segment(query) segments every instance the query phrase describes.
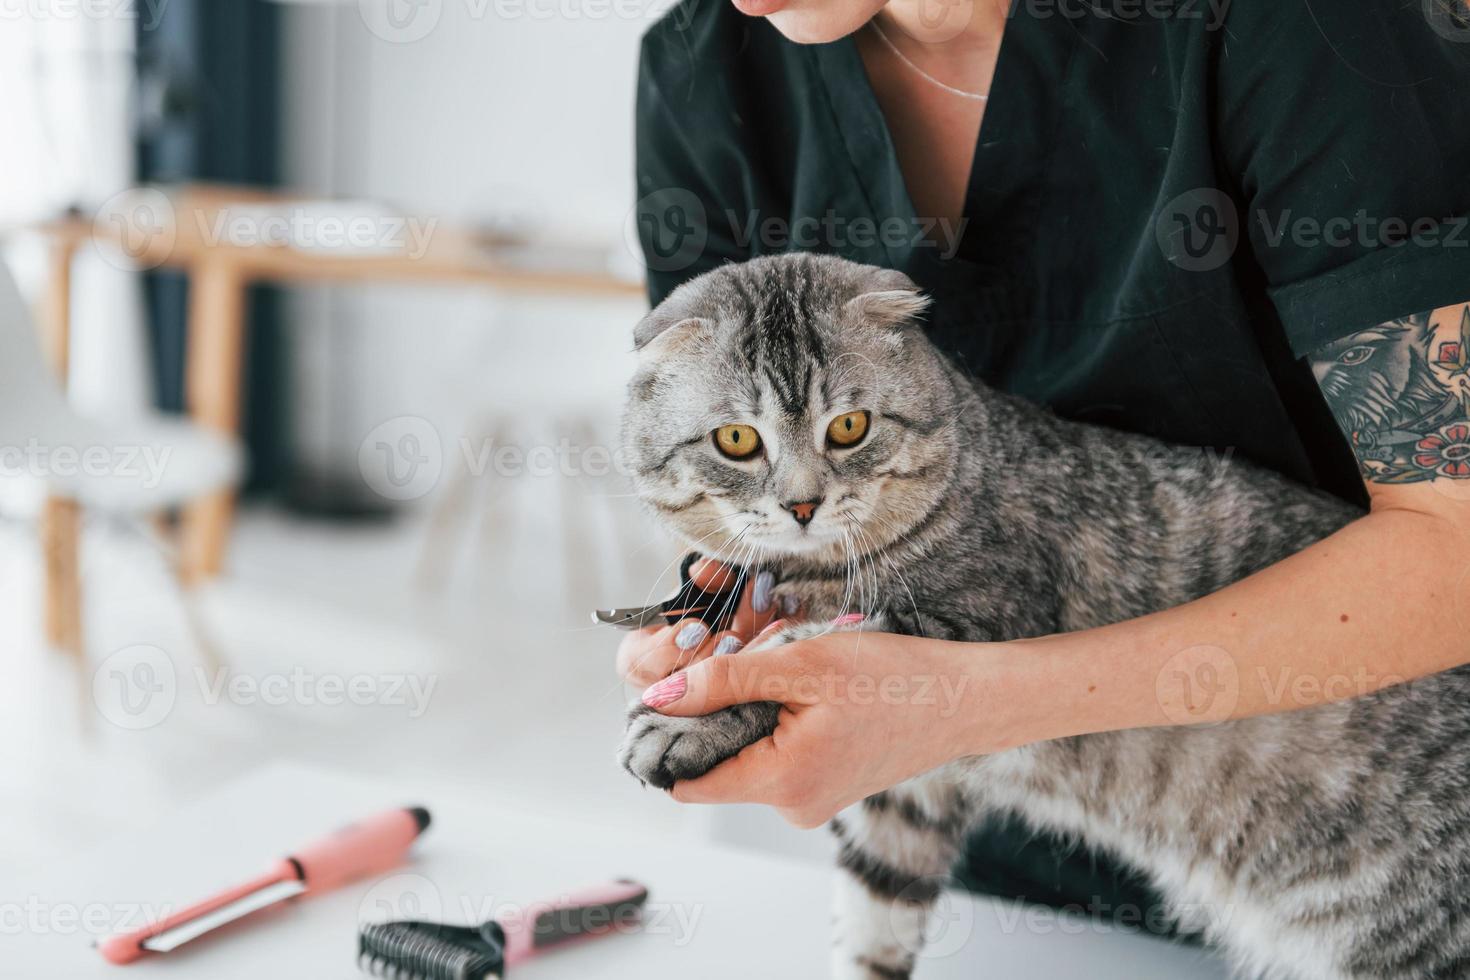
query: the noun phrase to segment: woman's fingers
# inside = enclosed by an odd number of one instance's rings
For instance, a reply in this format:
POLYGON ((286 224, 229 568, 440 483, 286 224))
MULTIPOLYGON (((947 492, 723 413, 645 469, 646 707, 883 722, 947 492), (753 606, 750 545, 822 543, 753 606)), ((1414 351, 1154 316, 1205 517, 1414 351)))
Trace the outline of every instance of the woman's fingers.
POLYGON ((733 568, 715 559, 701 558, 691 565, 689 572, 691 579, 702 588, 708 590, 717 590, 729 587, 737 574, 733 568))
POLYGON ((675 641, 676 631, 683 627, 682 623, 675 626, 639 630, 625 636, 618 649, 618 672, 630 683, 637 685, 651 684, 693 662, 692 651, 681 648, 675 641))
POLYGON ((736 632, 732 630, 722 632, 712 637, 711 656, 724 656, 738 653, 748 643, 747 639, 736 632))
POLYGON ((632 684, 646 686, 654 683, 681 669, 710 656, 732 654, 744 647, 746 640, 731 630, 712 635, 705 624, 697 620, 685 620, 670 627, 640 630, 627 635, 620 644, 617 664, 620 674, 632 684))
POLYGON ((663 630, 656 628, 648 628, 627 633, 620 642, 617 653, 616 666, 619 675, 631 684, 645 684, 652 683, 666 674, 657 673, 652 662, 659 635, 663 630))
POLYGON ((782 805, 786 804, 784 758, 772 738, 768 737, 746 747, 735 757, 724 762, 697 779, 676 781, 670 792, 675 800, 685 803, 723 803, 740 802, 782 805))
MULTIPOLYGON (((780 615, 779 603, 774 593, 775 577, 768 571, 758 571, 748 579, 730 627, 734 632, 747 639, 780 615)), ((690 578, 706 590, 725 588, 732 584, 738 572, 733 568, 718 561, 706 558, 694 563, 690 570, 690 578)))
POLYGON ((649 687, 642 696, 643 703, 667 715, 685 716, 704 715, 736 704, 754 701, 775 701, 789 705, 812 704, 822 697, 821 675, 806 669, 793 651, 799 649, 799 643, 739 655, 709 658, 668 676, 649 687))
MULTIPOLYGON (((740 651, 759 632, 781 615, 781 605, 774 593, 775 579, 770 572, 759 572, 749 577, 728 630, 713 634, 700 620, 686 619, 672 626, 648 628, 627 634, 620 643, 617 660, 617 671, 631 684, 642 686, 651 685, 676 671, 713 655, 727 655, 740 651)), ((739 573, 736 569, 719 561, 705 558, 695 562, 690 569, 690 578, 706 590, 719 590, 732 584, 739 573)))

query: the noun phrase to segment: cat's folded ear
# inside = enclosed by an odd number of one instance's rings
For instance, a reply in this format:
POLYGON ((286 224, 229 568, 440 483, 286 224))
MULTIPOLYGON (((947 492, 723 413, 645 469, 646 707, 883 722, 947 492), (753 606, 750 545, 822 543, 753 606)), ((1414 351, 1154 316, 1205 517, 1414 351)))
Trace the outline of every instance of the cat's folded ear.
POLYGON ((931 301, 908 276, 895 270, 876 270, 860 284, 861 292, 844 304, 844 314, 848 317, 873 325, 895 327, 912 323, 927 309, 931 301))
POLYGON ((634 350, 641 353, 653 345, 658 349, 667 349, 681 339, 692 335, 712 322, 704 318, 689 316, 686 310, 666 302, 647 313, 634 329, 634 350))

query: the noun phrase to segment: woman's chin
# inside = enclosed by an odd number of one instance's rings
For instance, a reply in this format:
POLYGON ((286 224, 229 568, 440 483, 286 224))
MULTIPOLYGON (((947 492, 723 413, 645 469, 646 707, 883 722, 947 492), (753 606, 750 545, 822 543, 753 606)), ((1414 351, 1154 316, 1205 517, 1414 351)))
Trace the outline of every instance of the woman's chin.
POLYGON ((731 0, 736 9, 747 16, 754 17, 769 17, 778 13, 790 5, 791 0, 731 0))
POLYGON ((853 4, 848 0, 837 2, 830 0, 731 0, 736 9, 748 16, 765 18, 788 40, 801 44, 816 44, 829 43, 851 34, 863 26, 884 3, 879 0, 853 4))

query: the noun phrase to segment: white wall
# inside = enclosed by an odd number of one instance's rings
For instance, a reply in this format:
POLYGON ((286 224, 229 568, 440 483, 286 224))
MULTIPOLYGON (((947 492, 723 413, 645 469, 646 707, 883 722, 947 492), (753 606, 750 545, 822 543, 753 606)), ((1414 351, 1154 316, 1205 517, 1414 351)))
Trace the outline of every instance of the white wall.
POLYGON ((326 118, 331 96, 334 48, 343 55, 339 73, 345 87, 334 115, 353 158, 344 162, 347 189, 382 195, 416 210, 470 215, 508 207, 530 211, 560 227, 602 236, 615 235, 628 207, 632 176, 632 116, 638 39, 655 12, 635 17, 571 17, 580 8, 569 0, 525 0, 544 12, 566 7, 559 15, 537 20, 504 0, 425 0, 440 16, 433 30, 412 43, 393 43, 373 34, 357 4, 293 7, 287 10, 288 91, 292 92, 287 147, 292 175, 319 179, 324 169, 318 148, 332 121, 326 118))
MULTIPOLYGON (((305 190, 371 198, 450 223, 507 219, 552 237, 625 250, 623 226, 633 199, 633 105, 638 40, 653 14, 625 18, 565 0, 526 0, 526 6, 487 0, 426 0, 425 10, 439 18, 426 36, 406 44, 387 40, 372 31, 362 4, 294 5, 285 11, 285 169, 288 182, 305 190)), ((493 398, 496 371, 544 371, 559 384, 606 386, 625 377, 627 337, 643 306, 637 301, 503 301, 485 291, 450 289, 304 290, 296 301, 298 445, 316 458, 342 458, 349 466, 359 437, 385 418, 407 413, 429 417, 446 436, 455 433, 476 399, 493 398), (506 356, 535 337, 555 338, 561 357, 545 364, 506 356)))

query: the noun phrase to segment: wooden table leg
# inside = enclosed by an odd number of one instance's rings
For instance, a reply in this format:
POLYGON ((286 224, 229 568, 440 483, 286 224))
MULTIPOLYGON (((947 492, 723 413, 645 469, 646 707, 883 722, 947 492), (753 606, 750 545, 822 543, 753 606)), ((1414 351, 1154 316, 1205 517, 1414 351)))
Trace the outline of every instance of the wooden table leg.
POLYGON ((41 537, 45 574, 45 626, 48 642, 53 646, 80 660, 84 659, 82 627, 79 559, 80 541, 80 508, 74 501, 54 498, 47 500, 41 523, 41 537))
MULTIPOLYGON (((240 418, 240 388, 248 282, 238 267, 227 259, 205 258, 190 271, 189 312, 185 390, 188 409, 199 424, 232 436, 237 434, 240 418)), ((184 507, 180 539, 183 577, 193 583, 217 574, 221 568, 231 523, 234 498, 230 491, 211 494, 184 507)))
MULTIPOLYGON (((79 572, 79 540, 80 510, 74 501, 51 497, 44 502, 40 518, 40 539, 42 547, 44 578, 43 590, 45 635, 48 642, 80 660, 84 659, 79 572)), ((62 241, 51 245, 49 277, 42 311, 43 327, 42 345, 52 368, 64 389, 69 371, 72 271, 75 249, 72 243, 62 241)))

